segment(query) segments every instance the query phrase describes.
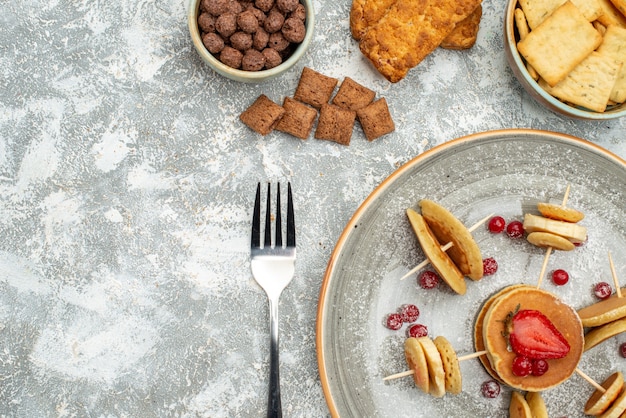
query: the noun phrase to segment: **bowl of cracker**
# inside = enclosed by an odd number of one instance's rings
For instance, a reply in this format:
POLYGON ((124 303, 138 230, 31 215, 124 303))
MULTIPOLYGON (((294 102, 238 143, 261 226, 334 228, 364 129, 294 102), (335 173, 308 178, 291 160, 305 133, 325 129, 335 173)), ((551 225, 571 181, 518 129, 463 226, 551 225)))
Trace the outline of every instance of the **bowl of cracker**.
POLYGON ((607 120, 626 116, 626 33, 626 0, 567 0, 509 0, 506 9, 504 23, 505 50, 507 60, 514 74, 525 90, 538 102, 557 114, 585 120, 607 120))
POLYGON ((241 82, 259 82, 274 78, 290 69, 304 54, 312 40, 315 20, 312 0, 257 0, 253 2, 246 0, 190 0, 188 12, 188 26, 194 46, 201 58, 209 67, 222 76, 241 82))

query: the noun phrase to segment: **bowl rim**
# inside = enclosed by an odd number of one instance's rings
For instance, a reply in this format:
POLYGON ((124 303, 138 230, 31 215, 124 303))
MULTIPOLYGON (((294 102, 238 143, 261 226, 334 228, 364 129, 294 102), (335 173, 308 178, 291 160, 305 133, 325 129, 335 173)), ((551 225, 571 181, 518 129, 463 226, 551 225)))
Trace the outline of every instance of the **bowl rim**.
POLYGON ((188 13, 188 22, 189 30, 194 46, 201 57, 218 73, 228 78, 240 81, 263 81, 274 77, 289 69, 303 56, 312 40, 314 34, 315 18, 314 8, 311 0, 299 0, 305 6, 307 13, 305 22, 306 32, 304 40, 299 44, 287 60, 283 61, 280 65, 270 69, 257 71, 247 71, 233 68, 224 64, 220 61, 204 47, 200 34, 197 22, 201 0, 191 0, 189 4, 188 13))
MULTIPOLYGON (((538 84, 529 74, 516 46, 515 33, 514 12, 519 2, 518 0, 509 0, 506 7, 504 23, 505 45, 509 52, 509 55, 513 60, 526 84, 543 99, 547 102, 548 108, 558 113, 582 119, 601 120, 609 120, 621 117, 626 116, 626 104, 622 104, 620 108, 614 108, 601 113, 590 110, 584 110, 566 104, 548 93, 542 88, 538 84)), ((537 97, 531 96, 537 101, 537 97)), ((545 105, 546 103, 539 103, 545 105)))

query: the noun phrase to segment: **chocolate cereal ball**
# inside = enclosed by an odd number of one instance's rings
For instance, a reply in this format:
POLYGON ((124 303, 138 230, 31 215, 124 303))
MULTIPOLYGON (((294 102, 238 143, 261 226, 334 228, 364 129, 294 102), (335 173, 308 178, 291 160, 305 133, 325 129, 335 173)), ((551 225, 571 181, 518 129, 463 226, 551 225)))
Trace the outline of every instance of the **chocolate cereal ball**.
POLYGON ((262 52, 265 59, 265 68, 268 69, 274 68, 282 63, 282 59, 280 54, 272 48, 265 48, 262 52))
POLYGON ((281 30, 285 19, 282 13, 281 13, 276 9, 272 9, 267 15, 264 24, 264 29, 269 33, 273 33, 281 30))
POLYGON ((219 56, 219 60, 226 65, 232 68, 238 69, 241 66, 243 55, 240 51, 229 46, 225 46, 221 52, 219 56))
POLYGON ((204 45, 207 49, 207 50, 213 54, 216 54, 222 51, 225 45, 223 38, 219 35, 215 33, 211 32, 212 33, 207 33, 202 36, 202 40, 204 45))
POLYGON ((252 46, 252 35, 241 31, 238 31, 231 35, 229 39, 232 47, 243 52, 251 48, 252 46))
POLYGON ((265 58, 263 54, 259 51, 252 49, 248 49, 244 54, 242 61, 242 69, 246 71, 258 71, 262 69, 265 65, 265 58))
POLYGON ((270 35, 262 28, 260 28, 254 33, 253 38, 253 48, 254 48, 260 51, 267 47, 269 41, 269 37, 270 35))
POLYGON ((240 29, 244 32, 252 34, 256 32, 259 27, 259 23, 254 13, 250 9, 242 12, 237 15, 237 24, 240 29))
POLYGON ((289 46, 289 42, 283 35, 280 31, 270 34, 269 39, 268 46, 279 52, 283 51, 284 50, 289 46))
POLYGON ((303 4, 299 3, 296 8, 292 13, 291 11, 290 17, 297 18, 303 21, 305 21, 306 17, 306 10, 303 4))
POLYGON ((287 13, 294 11, 299 3, 299 0, 276 0, 276 5, 282 12, 287 13))
POLYGON ((250 5, 247 10, 251 11, 255 16, 257 19, 259 26, 263 25, 266 18, 266 16, 264 12, 256 7, 255 8, 253 3, 250 3, 250 5))
POLYGON ((255 0, 254 4, 255 4, 256 7, 264 12, 267 12, 271 10, 274 5, 274 0, 255 0))
POLYGON ((224 38, 228 38, 235 32, 237 28, 236 15, 232 13, 228 12, 222 14, 216 19, 215 26, 217 32, 221 34, 224 38))
POLYGON ((227 12, 229 12, 233 13, 237 15, 243 11, 243 7, 241 3, 239 1, 235 0, 231 0, 228 4, 227 8, 227 12))
POLYGON ((199 29, 203 32, 214 32, 215 30, 215 17, 210 14, 207 12, 202 12, 198 17, 198 25, 199 29))
POLYGON ((304 22, 302 20, 295 18, 291 17, 286 19, 282 27, 281 31, 284 37, 288 42, 295 43, 299 43, 303 41, 306 33, 304 22))
POLYGON ((218 16, 226 12, 229 4, 230 0, 202 0, 201 7, 209 13, 215 16, 218 16))

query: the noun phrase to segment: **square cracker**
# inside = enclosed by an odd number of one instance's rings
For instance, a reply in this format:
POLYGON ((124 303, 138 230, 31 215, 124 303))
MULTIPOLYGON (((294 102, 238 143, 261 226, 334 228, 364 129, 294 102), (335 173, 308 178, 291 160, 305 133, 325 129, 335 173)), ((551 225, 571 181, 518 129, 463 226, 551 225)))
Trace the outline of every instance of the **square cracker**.
POLYGON ((610 0, 618 11, 625 17, 626 17, 626 0, 610 0))
POLYGON ((272 131, 285 112, 285 109, 281 106, 277 104, 262 93, 245 111, 240 114, 240 120, 251 129, 262 135, 267 135, 272 131))
POLYGON ((619 72, 609 99, 617 103, 622 103, 626 101, 626 28, 614 25, 609 25, 606 30, 602 43, 596 51, 602 55, 606 55, 623 64, 619 72))
POLYGON ((535 29, 517 44, 519 51, 549 85, 553 86, 563 79, 594 50, 602 43, 602 37, 593 26, 571 2, 567 1, 557 9, 535 29))
POLYGON ((317 127, 314 136, 317 139, 333 141, 346 146, 350 144, 353 128, 356 117, 356 112, 351 110, 341 108, 331 104, 323 104, 321 108, 317 127))
POLYGON ((289 97, 285 97, 283 103, 283 108, 286 110, 283 116, 276 125, 275 130, 285 132, 301 139, 307 139, 317 116, 317 111, 311 107, 289 97))
POLYGON ((599 0, 603 11, 602 15, 598 17, 598 21, 606 26, 613 25, 617 25, 626 28, 626 17, 623 15, 621 13, 610 0, 599 0))
POLYGON ((550 94, 564 101, 598 112, 604 112, 606 107, 617 76, 622 64, 615 61, 612 57, 593 51, 590 55, 569 74, 565 79, 554 86, 545 85, 542 79, 539 84, 550 94))
POLYGON ((385 78, 394 83, 403 79, 411 68, 419 64, 427 55, 431 53, 454 28, 456 24, 470 15, 482 1, 480 0, 398 0, 389 9, 384 16, 368 29, 360 40, 359 48, 363 54, 385 78))
MULTIPOLYGON (((524 12, 530 28, 534 29, 538 26, 555 10, 563 4, 567 0, 519 0, 519 4, 524 12)), ((603 13, 603 9, 600 3, 600 0, 570 0, 581 12, 589 22, 596 20, 603 13)))

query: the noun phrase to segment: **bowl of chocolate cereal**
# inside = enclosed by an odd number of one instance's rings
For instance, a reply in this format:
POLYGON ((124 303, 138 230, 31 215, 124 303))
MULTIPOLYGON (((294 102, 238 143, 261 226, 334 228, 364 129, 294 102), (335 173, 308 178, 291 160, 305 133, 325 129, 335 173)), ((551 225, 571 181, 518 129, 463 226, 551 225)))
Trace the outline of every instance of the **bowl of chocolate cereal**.
POLYGON ((313 34, 315 20, 312 0, 191 0, 188 12, 188 24, 193 44, 201 57, 214 71, 223 76, 240 82, 260 82, 276 77, 291 68, 304 54, 310 44, 313 34))
POLYGON ((504 47, 507 60, 515 76, 525 90, 537 102, 555 113, 582 120, 608 120, 626 116, 626 62, 623 51, 626 47, 626 16, 609 2, 566 2, 560 5, 532 0, 509 0, 506 7, 504 23, 504 47))

